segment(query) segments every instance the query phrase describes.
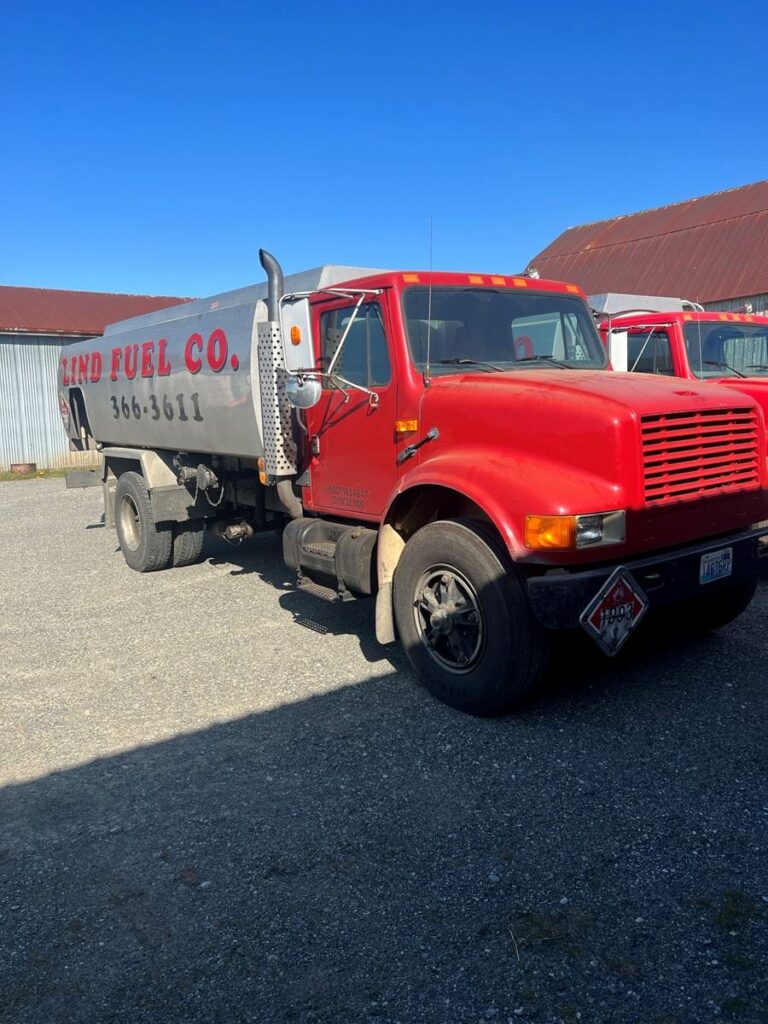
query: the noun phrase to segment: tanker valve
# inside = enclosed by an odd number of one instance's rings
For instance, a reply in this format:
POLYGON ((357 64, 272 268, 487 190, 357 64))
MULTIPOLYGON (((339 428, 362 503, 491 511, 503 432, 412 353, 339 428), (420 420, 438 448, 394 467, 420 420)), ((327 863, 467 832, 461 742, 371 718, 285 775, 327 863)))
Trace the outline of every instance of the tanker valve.
POLYGON ((199 489, 204 491, 211 487, 219 487, 220 483, 218 478, 214 472, 202 463, 197 466, 195 473, 197 485, 199 489))
POLYGON ((192 467, 184 466, 180 466, 178 469, 177 481, 180 486, 197 481, 197 469, 192 467))
POLYGON ((229 524, 224 530, 222 535, 225 540, 233 544, 238 543, 253 536, 254 531, 248 523, 244 522, 229 524))

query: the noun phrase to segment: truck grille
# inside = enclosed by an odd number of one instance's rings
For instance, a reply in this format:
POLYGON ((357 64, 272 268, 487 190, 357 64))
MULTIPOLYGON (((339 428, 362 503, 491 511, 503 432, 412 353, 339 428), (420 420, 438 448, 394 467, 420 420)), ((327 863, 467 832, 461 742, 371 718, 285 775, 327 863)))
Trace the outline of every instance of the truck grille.
POLYGON ((760 485, 759 449, 757 417, 754 409, 709 410, 692 413, 673 413, 641 417, 645 500, 646 506, 658 506, 756 488, 760 485))

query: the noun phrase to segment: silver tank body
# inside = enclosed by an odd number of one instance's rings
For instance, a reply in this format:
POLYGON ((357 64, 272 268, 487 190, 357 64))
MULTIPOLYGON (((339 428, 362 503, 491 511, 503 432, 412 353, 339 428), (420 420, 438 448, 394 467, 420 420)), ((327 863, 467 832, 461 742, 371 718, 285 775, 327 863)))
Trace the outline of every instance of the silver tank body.
MULTIPOLYGON (((147 314, 109 326, 102 337, 77 343, 63 350, 59 367, 59 398, 64 425, 70 436, 76 436, 70 412, 80 392, 92 434, 99 444, 219 454, 258 458, 264 454, 256 324, 266 320, 266 282, 147 314)), ((285 278, 286 293, 311 292, 375 273, 375 269, 337 266, 324 266, 285 278)), ((308 330, 304 331, 300 350, 291 345, 289 369, 314 364, 308 330)), ((286 307, 289 322, 294 322, 290 306, 286 307)))

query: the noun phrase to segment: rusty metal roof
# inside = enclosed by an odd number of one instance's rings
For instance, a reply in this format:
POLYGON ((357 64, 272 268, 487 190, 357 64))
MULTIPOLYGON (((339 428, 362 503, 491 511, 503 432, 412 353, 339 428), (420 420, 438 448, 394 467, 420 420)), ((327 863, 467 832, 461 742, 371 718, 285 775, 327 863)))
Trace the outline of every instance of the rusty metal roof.
POLYGON ((189 301, 187 298, 60 290, 26 287, 0 286, 0 333, 16 333, 79 336, 89 337, 102 334, 107 324, 189 301))
POLYGON ((543 277, 572 281, 588 293, 623 292, 652 295, 677 295, 700 302, 749 296, 768 292, 768 179, 749 185, 649 210, 570 228, 530 261, 543 277))

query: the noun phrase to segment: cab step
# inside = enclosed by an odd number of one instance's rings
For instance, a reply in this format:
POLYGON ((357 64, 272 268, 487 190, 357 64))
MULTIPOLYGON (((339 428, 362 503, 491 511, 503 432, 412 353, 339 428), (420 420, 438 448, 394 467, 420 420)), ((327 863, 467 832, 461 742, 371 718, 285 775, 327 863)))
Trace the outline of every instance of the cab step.
POLYGON ((301 576, 298 581, 298 589, 313 597, 329 602, 335 602, 343 600, 343 596, 337 591, 331 587, 325 586, 312 580, 307 577, 301 576))

